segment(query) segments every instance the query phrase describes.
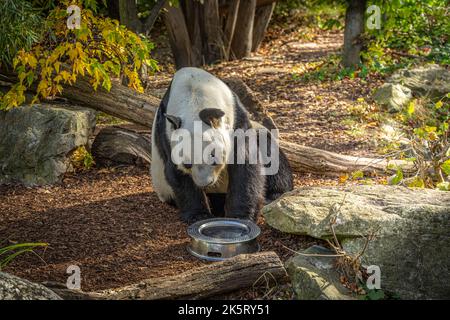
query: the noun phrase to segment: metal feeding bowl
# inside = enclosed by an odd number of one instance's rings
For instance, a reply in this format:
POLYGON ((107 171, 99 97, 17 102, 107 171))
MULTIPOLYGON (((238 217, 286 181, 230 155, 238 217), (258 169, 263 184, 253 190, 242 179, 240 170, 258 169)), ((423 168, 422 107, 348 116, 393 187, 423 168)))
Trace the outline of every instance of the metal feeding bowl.
POLYGON ((244 220, 229 218, 214 218, 196 222, 188 227, 187 233, 192 239, 188 249, 191 254, 198 258, 211 261, 221 261, 243 253, 253 253, 259 251, 259 245, 256 239, 260 233, 260 229, 256 224, 249 220, 244 220))

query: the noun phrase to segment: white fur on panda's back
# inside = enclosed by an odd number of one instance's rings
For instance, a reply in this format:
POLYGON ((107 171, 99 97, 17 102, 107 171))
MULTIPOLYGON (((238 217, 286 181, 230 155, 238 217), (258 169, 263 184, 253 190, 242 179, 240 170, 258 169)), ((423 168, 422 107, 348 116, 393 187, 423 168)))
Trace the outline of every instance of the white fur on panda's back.
POLYGON ((197 68, 186 67, 181 69, 175 73, 171 86, 171 90, 167 110, 167 114, 177 116, 181 118, 183 122, 182 127, 189 130, 193 129, 193 125, 194 121, 200 121, 199 112, 206 108, 214 108, 221 109, 226 114, 223 118, 224 123, 228 128, 232 129, 234 125, 234 98, 232 93, 228 86, 219 79, 205 71, 197 68))

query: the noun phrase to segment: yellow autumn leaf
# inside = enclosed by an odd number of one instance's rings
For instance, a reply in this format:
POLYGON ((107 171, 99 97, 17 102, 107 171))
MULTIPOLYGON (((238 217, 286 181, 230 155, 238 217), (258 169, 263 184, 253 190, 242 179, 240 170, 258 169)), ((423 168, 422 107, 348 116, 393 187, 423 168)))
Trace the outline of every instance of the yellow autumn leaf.
POLYGON ((33 69, 35 69, 37 65, 37 60, 34 56, 30 54, 28 58, 28 65, 33 69))
POLYGON ((344 184, 349 178, 349 175, 347 174, 343 174, 339 176, 339 182, 340 184, 344 184))
POLYGON ((54 63, 54 67, 57 73, 59 73, 61 62, 57 61, 54 63))

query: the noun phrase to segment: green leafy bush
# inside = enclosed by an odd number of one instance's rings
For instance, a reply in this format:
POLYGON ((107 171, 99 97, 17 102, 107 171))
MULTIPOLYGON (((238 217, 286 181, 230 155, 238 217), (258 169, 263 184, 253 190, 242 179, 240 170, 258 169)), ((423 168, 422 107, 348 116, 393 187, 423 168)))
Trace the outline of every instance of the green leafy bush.
POLYGON ((29 50, 33 44, 41 38, 42 32, 43 19, 39 10, 35 9, 29 1, 19 0, 1 0, 0 4, 0 64, 10 66, 18 51, 22 49, 29 50))
POLYGON ((416 170, 414 175, 405 175, 401 168, 396 168, 397 172, 387 181, 391 184, 401 184, 409 187, 432 188, 437 188, 443 190, 450 191, 450 106, 449 101, 450 95, 437 101, 426 98, 422 98, 411 101, 404 111, 396 117, 399 122, 403 124, 403 130, 406 134, 408 143, 402 148, 397 144, 392 144, 392 149, 399 150, 405 160, 413 163, 416 170))
POLYGON ((369 38, 367 52, 364 56, 365 60, 369 62, 373 60, 382 63, 385 56, 386 58, 386 49, 405 51, 414 56, 421 56, 428 60, 432 60, 442 64, 449 64, 450 48, 448 44, 448 38, 450 34, 450 25, 449 2, 445 0, 375 0, 368 3, 380 6, 382 17, 380 29, 366 30, 369 38))

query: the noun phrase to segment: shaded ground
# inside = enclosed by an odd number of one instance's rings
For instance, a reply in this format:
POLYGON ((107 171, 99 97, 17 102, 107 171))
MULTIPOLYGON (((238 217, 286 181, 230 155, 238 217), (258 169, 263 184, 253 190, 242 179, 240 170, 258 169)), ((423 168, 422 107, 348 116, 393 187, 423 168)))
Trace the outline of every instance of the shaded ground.
MULTIPOLYGON (((204 263, 188 255, 185 248, 187 244, 186 225, 179 220, 175 210, 159 201, 152 189, 148 170, 124 167, 113 169, 96 169, 83 173, 68 175, 59 186, 32 188, 0 186, 0 247, 8 244, 24 242, 46 242, 51 245, 45 250, 36 250, 37 255, 28 253, 15 260, 5 271, 36 281, 57 281, 65 283, 67 277, 66 270, 69 265, 75 264, 81 266, 83 290, 95 290, 120 286, 146 278, 177 274, 204 263)), ((342 42, 342 34, 337 32, 322 32, 310 35, 304 40, 300 29, 287 31, 280 28, 273 28, 269 33, 267 40, 254 58, 241 61, 223 63, 207 69, 218 76, 239 76, 255 91, 270 111, 279 127, 282 138, 290 141, 348 154, 364 155, 375 153, 375 148, 368 135, 356 136, 347 132, 349 128, 342 123, 350 116, 349 110, 359 97, 367 98, 377 83, 377 79, 364 83, 359 79, 336 82, 306 83, 293 78, 293 70, 307 68, 309 64, 338 51, 342 42)), ((282 234, 266 226, 261 218, 259 223, 263 231, 260 241, 263 250, 275 250, 283 260, 293 254, 286 247, 295 250, 305 248, 318 241, 312 238, 282 234)), ((149 92, 166 88, 173 73, 173 66, 168 62, 168 47, 161 47, 156 54, 156 59, 161 61, 162 69, 148 85, 149 92)), ((296 185, 333 185, 338 183, 336 179, 325 179, 308 175, 296 176, 296 185)), ((230 297, 262 297, 250 289, 230 297)))

